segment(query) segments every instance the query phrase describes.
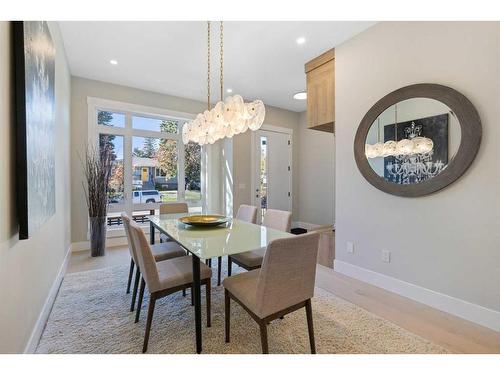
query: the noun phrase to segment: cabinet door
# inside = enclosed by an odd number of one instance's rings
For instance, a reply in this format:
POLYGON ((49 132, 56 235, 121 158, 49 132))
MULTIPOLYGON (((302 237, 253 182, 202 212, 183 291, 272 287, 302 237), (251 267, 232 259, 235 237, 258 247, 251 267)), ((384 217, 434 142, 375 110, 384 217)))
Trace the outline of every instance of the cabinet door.
POLYGON ((308 127, 315 127, 327 124, 334 124, 334 60, 332 60, 310 71, 307 75, 307 107, 308 127))

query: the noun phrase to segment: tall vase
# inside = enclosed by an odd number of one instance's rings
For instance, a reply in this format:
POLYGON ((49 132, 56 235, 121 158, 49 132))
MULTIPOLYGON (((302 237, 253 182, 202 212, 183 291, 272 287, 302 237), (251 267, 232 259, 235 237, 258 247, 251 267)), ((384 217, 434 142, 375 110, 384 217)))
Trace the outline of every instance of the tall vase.
POLYGON ((91 255, 92 257, 105 256, 106 231, 106 217, 90 217, 90 233, 91 255))

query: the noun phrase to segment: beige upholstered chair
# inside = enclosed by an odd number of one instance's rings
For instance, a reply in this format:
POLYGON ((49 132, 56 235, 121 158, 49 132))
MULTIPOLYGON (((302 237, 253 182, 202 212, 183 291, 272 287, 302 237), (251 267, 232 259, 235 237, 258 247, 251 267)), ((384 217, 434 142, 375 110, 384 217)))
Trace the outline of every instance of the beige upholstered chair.
MULTIPOLYGON (((137 260, 136 252, 133 241, 131 240, 130 233, 130 227, 131 219, 127 214, 123 213, 121 215, 125 230, 129 247, 129 251, 131 256, 131 260, 126 293, 129 294, 131 285, 134 268, 135 266, 137 267, 131 303, 130 311, 134 311, 134 307, 136 299, 140 278, 140 269, 137 260)), ((162 243, 151 246, 151 250, 154 256, 156 262, 177 257, 186 256, 185 251, 178 245, 172 242, 168 243, 162 243)))
MULTIPOLYGON (((235 217, 237 219, 255 224, 256 223, 257 215, 257 207, 249 205, 243 204, 242 203, 238 209, 237 213, 235 217)), ((221 282, 222 257, 218 257, 218 281, 217 285, 220 286, 221 282)))
POLYGON ((267 248, 261 269, 250 271, 226 278, 223 283, 225 290, 225 341, 230 342, 230 300, 233 299, 243 307, 259 325, 261 337, 262 353, 268 353, 267 324, 271 321, 305 306, 306 312, 311 353, 315 354, 315 346, 311 302, 314 292, 315 277, 319 238, 319 233, 309 233, 302 235, 272 241, 267 248))
MULTIPOLYGON (((174 202, 170 203, 166 203, 160 204, 159 211, 160 209, 160 214, 174 214, 185 213, 187 214, 189 212, 187 203, 183 202, 174 202)), ((164 234, 160 234, 160 242, 167 242, 171 240, 164 234)))
POLYGON ((238 209, 237 213, 235 217, 237 219, 248 222, 252 223, 256 223, 257 215, 257 207, 249 205, 243 204, 238 208, 238 209))
MULTIPOLYGON (((149 243, 142 229, 135 222, 130 222, 129 231, 135 247, 138 264, 143 276, 140 289, 138 306, 136 314, 136 323, 139 319, 140 313, 146 283, 150 294, 148 314, 143 349, 143 353, 147 351, 148 344, 151 326, 156 300, 176 292, 192 286, 193 282, 192 265, 192 258, 189 256, 178 257, 158 262, 156 262, 149 243)), ((211 287, 211 269, 205 265, 201 264, 200 272, 202 285, 205 285, 206 291, 207 321, 207 327, 211 327, 211 313, 210 309, 211 287)))
MULTIPOLYGON (((266 249, 262 248, 239 254, 236 254, 228 257, 228 276, 231 276, 232 270, 232 262, 247 270, 251 270, 259 268, 261 266, 266 249)), ((271 228, 282 231, 290 232, 291 226, 291 212, 273 209, 268 209, 265 214, 262 225, 271 228)))
POLYGON ((160 205, 160 214, 167 214, 184 213, 188 213, 188 207, 187 203, 183 202, 175 202, 171 203, 164 203, 160 205))

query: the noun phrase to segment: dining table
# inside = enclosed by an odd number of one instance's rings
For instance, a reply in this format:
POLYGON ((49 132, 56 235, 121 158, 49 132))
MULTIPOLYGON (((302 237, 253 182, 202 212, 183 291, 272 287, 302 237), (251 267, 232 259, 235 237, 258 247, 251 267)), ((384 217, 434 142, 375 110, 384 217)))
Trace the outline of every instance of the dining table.
POLYGON ((201 227, 193 226, 180 222, 180 218, 187 215, 183 214, 166 214, 150 216, 150 243, 154 244, 157 230, 178 244, 192 256, 193 285, 192 290, 194 302, 195 322, 196 352, 201 354, 202 350, 201 298, 200 262, 217 257, 227 256, 267 247, 272 240, 294 236, 290 233, 235 219, 228 219, 226 223, 219 226, 207 227, 201 227))

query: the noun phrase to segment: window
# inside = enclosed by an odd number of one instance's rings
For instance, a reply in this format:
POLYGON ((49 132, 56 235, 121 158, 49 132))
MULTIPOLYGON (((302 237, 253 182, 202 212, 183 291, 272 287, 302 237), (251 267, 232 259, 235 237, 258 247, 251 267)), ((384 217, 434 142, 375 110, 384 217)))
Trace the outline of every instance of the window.
MULTIPOLYGON (((202 197, 201 190, 201 145, 190 143, 185 146, 185 197, 186 201, 195 203, 197 202, 201 202, 202 197)), ((199 206, 196 211, 201 213, 201 206, 199 206)))
POLYGON ((110 211, 112 211, 114 207, 124 203, 124 178, 123 169, 124 165, 123 150, 123 136, 100 133, 99 136, 99 147, 102 152, 106 152, 110 154, 111 162, 111 175, 108 188, 108 202, 110 206, 110 211))
POLYGON ((98 125, 104 126, 117 127, 124 128, 125 126, 125 114, 121 113, 101 110, 97 110, 97 121, 98 125))
POLYGON ((261 135, 260 140, 260 158, 259 181, 260 201, 260 205, 261 221, 262 223, 267 207, 267 168, 268 170, 267 163, 268 163, 267 156, 267 137, 261 135))
POLYGON ((186 201, 192 211, 201 213, 203 204, 202 183, 202 147, 194 144, 183 145, 181 135, 179 131, 183 123, 190 120, 189 115, 184 118, 177 114, 170 116, 168 111, 92 98, 89 98, 89 114, 93 111, 95 121, 89 128, 91 138, 96 140, 101 150, 110 152, 112 156, 112 174, 108 190, 109 205, 108 222, 109 229, 121 228, 120 212, 126 211, 138 223, 148 223, 147 215, 158 213, 159 205, 164 202, 186 201))
POLYGON ((179 122, 175 120, 171 119, 167 120, 149 117, 137 116, 136 115, 132 117, 132 127, 135 129, 151 131, 158 132, 164 132, 174 134, 178 133, 179 127, 179 122))

